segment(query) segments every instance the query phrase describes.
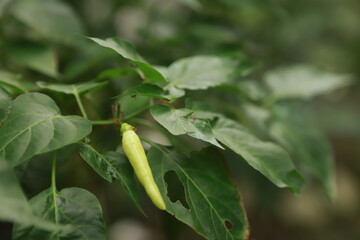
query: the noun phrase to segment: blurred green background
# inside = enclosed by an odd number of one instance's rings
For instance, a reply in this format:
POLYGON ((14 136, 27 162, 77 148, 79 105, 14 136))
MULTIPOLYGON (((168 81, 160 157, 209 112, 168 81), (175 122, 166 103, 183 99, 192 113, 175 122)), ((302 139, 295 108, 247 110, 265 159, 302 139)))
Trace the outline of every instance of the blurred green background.
MULTIPOLYGON (((283 0, 137 0, 130 1, 114 0, 58 0, 0 0, 0 77, 9 72, 26 81, 32 82, 41 80, 70 83, 92 79, 103 70, 125 65, 114 54, 89 42, 83 36, 103 38, 117 36, 127 39, 135 45, 140 53, 154 65, 167 65, 179 58, 200 54, 216 54, 229 53, 245 55, 257 68, 249 77, 258 81, 266 71, 279 67, 285 67, 299 63, 313 64, 338 73, 354 74, 354 85, 301 104, 303 118, 311 118, 324 131, 331 141, 336 160, 337 189, 338 195, 334 202, 329 201, 322 190, 315 185, 306 188, 301 196, 294 196, 289 191, 277 188, 258 173, 232 155, 227 156, 231 168, 238 169, 235 173, 251 226, 249 239, 264 240, 304 240, 360 240, 360 18, 360 0, 305 0, 301 1, 283 0)), ((117 183, 107 184, 90 169, 69 146, 63 150, 62 161, 59 171, 59 187, 74 186, 84 187, 97 195, 102 204, 111 240, 165 239, 201 239, 192 230, 152 207, 150 201, 144 202, 152 218, 146 218, 139 213, 117 183)), ((18 169, 18 174, 29 197, 48 186, 50 181, 50 165, 49 156, 41 155, 18 169)), ((94 135, 108 140, 96 144, 106 150, 118 147, 118 138, 111 127, 94 127, 94 135)), ((105 92, 101 91, 87 100, 95 107, 112 104, 105 92)), ((62 111, 77 112, 75 102, 63 96, 54 95, 55 100, 63 101, 62 111)), ((0 239, 10 239, 11 224, 0 223, 0 239)), ((93 117, 99 117, 96 112, 89 110, 93 117)), ((100 116, 111 114, 104 109, 100 116)), ((120 93, 113 90, 112 97, 120 93)))

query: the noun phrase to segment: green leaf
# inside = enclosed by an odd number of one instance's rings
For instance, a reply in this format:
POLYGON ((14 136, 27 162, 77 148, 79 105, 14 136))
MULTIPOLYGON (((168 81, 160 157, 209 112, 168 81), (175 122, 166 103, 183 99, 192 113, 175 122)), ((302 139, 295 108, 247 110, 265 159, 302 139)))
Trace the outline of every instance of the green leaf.
POLYGON ((192 153, 190 157, 169 150, 159 145, 153 144, 153 146, 149 151, 147 156, 157 184, 162 195, 169 213, 192 228, 201 235, 210 240, 217 240, 221 239, 234 240, 245 240, 248 233, 248 224, 243 210, 241 204, 241 200, 237 189, 230 178, 220 155, 215 149, 207 148, 199 152, 192 153), (185 208, 180 201, 173 202, 169 199, 167 191, 167 184, 164 179, 164 174, 169 171, 175 171, 184 188, 186 199, 189 209, 185 208))
POLYGON ((0 18, 3 14, 4 10, 8 7, 10 2, 12 1, 10 0, 2 0, 0 3, 0 18))
POLYGON ((178 88, 195 90, 196 89, 205 89, 219 85, 230 81, 234 78, 234 74, 238 65, 238 61, 228 57, 206 56, 195 56, 193 57, 181 59, 171 64, 169 68, 167 73, 167 77, 170 82, 166 87, 174 86, 178 88))
MULTIPOLYGON (((168 90, 168 98, 172 99, 176 99, 181 97, 185 95, 185 90, 178 88, 174 86, 169 86, 165 88, 168 90)), ((163 66, 154 66, 158 72, 159 71, 164 77, 165 78, 167 78, 168 74, 168 68, 163 66)))
MULTIPOLYGON (((247 80, 249 81, 242 81, 237 84, 237 86, 236 90, 237 90, 243 95, 250 99, 255 101, 264 99, 266 95, 266 92, 262 86, 256 81, 252 80, 247 80)), ((233 88, 233 86, 228 86, 231 88, 233 88)))
POLYGON ((4 87, 0 86, 0 100, 5 100, 9 99, 9 94, 8 92, 4 87))
POLYGON ((11 111, 12 108, 11 107, 12 104, 11 100, 8 95, 7 91, 1 87, 0 88, 0 126, 3 124, 9 115, 11 111))
POLYGON ((124 189, 129 195, 132 200, 141 212, 144 213, 141 207, 137 191, 136 183, 133 170, 129 162, 126 157, 122 154, 118 152, 108 152, 104 154, 101 154, 95 150, 92 146, 88 144, 84 144, 80 149, 80 154, 83 159, 103 178, 109 182, 115 181, 115 179, 120 181, 124 189))
POLYGON ((334 90, 348 85, 352 82, 349 75, 345 75, 328 72, 308 65, 296 65, 291 67, 279 69, 270 72, 265 75, 265 82, 270 90, 271 92, 271 99, 276 100, 292 98, 302 98, 307 99, 318 95, 327 93, 334 90))
POLYGON ((272 116, 272 115, 269 109, 255 104, 250 103, 246 103, 242 105, 242 109, 247 119, 246 122, 246 127, 250 129, 255 135, 261 138, 268 138, 269 122, 272 116))
POLYGON ((135 96, 139 95, 142 96, 147 96, 157 98, 170 100, 169 96, 165 95, 163 89, 155 85, 144 83, 146 84, 141 84, 134 87, 130 88, 123 92, 120 96, 124 96, 128 95, 135 96))
POLYGON ((137 52, 135 48, 132 44, 125 40, 117 37, 112 38, 108 38, 104 40, 97 38, 88 37, 88 38, 101 46, 109 48, 115 51, 123 57, 132 61, 143 62, 145 62, 144 58, 139 54, 137 52))
POLYGON ((49 46, 37 44, 31 44, 21 45, 16 45, 6 46, 6 51, 11 57, 13 59, 17 62, 31 69, 38 71, 51 77, 57 77, 58 73, 57 68, 57 60, 55 54, 55 50, 49 46))
POLYGON ((169 96, 172 100, 173 99, 179 98, 185 95, 185 90, 172 86, 170 86, 169 88, 168 86, 169 96))
POLYGON ((195 10, 200 10, 202 7, 201 3, 197 0, 178 0, 181 2, 185 5, 195 10))
POLYGON ((44 37, 57 42, 68 44, 75 44, 75 34, 83 34, 83 30, 79 19, 75 13, 69 5, 62 1, 34 0, 15 0, 11 10, 15 17, 44 37))
POLYGON ((136 75, 137 73, 135 69, 131 68, 112 68, 114 69, 109 69, 102 71, 99 75, 98 73, 97 79, 99 80, 108 79, 112 79, 121 77, 131 75, 136 75))
POLYGON ((260 172, 277 186, 280 187, 289 187, 294 193, 299 193, 304 184, 304 180, 300 174, 296 169, 288 153, 279 146, 273 143, 261 141, 253 135, 244 127, 235 121, 220 117, 213 129, 214 134, 217 139, 243 158, 248 164, 260 172))
POLYGON ((37 82, 36 84, 42 89, 68 94, 74 95, 96 90, 105 86, 109 83, 105 81, 103 82, 87 82, 75 84, 55 84, 43 82, 37 82))
POLYGON ((154 67, 150 66, 143 58, 143 57, 138 54, 132 44, 120 38, 114 37, 116 38, 110 38, 103 40, 102 39, 87 37, 90 39, 100 45, 111 49, 115 51, 123 57, 128 60, 135 64, 140 70, 146 82, 151 83, 157 82, 161 83, 162 82, 166 82, 166 80, 161 73, 157 71, 154 67))
POLYGON ((67 224, 71 226, 64 230, 48 232, 43 231, 35 227, 24 224, 15 224, 13 230, 13 240, 24 240, 22 239, 32 240, 47 239, 47 240, 70 239, 82 239, 95 240, 106 239, 105 229, 105 225, 102 218, 102 210, 98 201, 94 195, 84 189, 78 188, 67 188, 58 192, 54 195, 51 189, 48 189, 40 193, 30 200, 31 207, 35 213, 45 219, 63 224, 67 224))
POLYGON ((62 147, 80 140, 91 132, 92 127, 90 121, 78 116, 64 116, 60 115, 60 110, 52 99, 45 95, 37 93, 29 93, 18 96, 12 103, 12 111, 7 120, 0 128, 0 157, 9 162, 11 166, 15 166, 35 155, 51 151, 62 147))
POLYGON ((193 111, 186 109, 173 109, 167 106, 163 105, 155 105, 151 107, 150 111, 155 120, 168 130, 171 134, 175 135, 179 135, 186 134, 194 138, 202 140, 210 143, 222 149, 223 148, 216 140, 213 134, 209 119, 197 118, 193 111))
POLYGON ((60 226, 46 220, 44 220, 34 215, 23 192, 17 179, 13 171, 6 163, 3 159, 0 159, 0 220, 5 221, 9 221, 18 223, 25 224, 33 225, 40 229, 49 230, 59 230, 60 226))
POLYGON ((144 111, 149 109, 150 108, 152 104, 152 100, 150 97, 144 96, 130 97, 132 96, 129 95, 125 96, 119 97, 117 101, 120 106, 121 119, 126 120, 127 120, 135 116, 137 116, 144 111))
POLYGON ((76 54, 71 58, 64 62, 61 73, 61 79, 65 82, 72 82, 77 81, 80 79, 84 79, 88 78, 88 74, 92 72, 104 63, 104 61, 111 61, 117 57, 116 53, 110 52, 85 40, 85 39, 79 37, 81 45, 78 45, 76 54))
POLYGON ((320 131, 312 126, 301 124, 296 125, 287 120, 286 122, 282 121, 274 121, 270 126, 269 132, 271 137, 285 148, 290 153, 293 155, 299 168, 312 175, 322 183, 325 188, 327 194, 330 199, 334 199, 335 195, 335 189, 334 158, 331 149, 331 147, 327 140, 320 131))
POLYGON ((2 85, 6 87, 10 87, 11 89, 15 90, 16 93, 24 93, 28 92, 28 90, 20 80, 19 82, 19 77, 16 76, 16 75, 6 71, 0 70, 0 85, 2 85))

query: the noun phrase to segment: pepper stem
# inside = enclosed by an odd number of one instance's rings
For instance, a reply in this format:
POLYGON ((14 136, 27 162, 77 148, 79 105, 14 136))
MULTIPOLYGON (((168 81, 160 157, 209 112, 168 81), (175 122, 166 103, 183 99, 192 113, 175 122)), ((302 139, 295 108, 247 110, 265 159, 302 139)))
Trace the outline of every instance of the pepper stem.
POLYGON ((122 123, 121 126, 121 130, 120 128, 121 133, 125 133, 123 132, 130 130, 134 130, 134 127, 131 125, 126 123, 122 123))

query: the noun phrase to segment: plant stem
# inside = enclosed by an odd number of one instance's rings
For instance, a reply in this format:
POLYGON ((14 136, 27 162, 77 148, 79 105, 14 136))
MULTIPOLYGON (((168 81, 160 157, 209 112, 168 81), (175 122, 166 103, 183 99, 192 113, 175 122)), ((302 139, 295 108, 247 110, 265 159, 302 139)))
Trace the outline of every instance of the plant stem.
MULTIPOLYGON (((90 122, 94 125, 116 125, 122 122, 124 122, 131 118, 133 118, 142 112, 150 108, 153 104, 153 102, 150 102, 148 105, 141 109, 128 115, 123 119, 121 120, 116 119, 98 120, 94 120, 90 122)), ((75 96, 75 93, 74 94, 75 96)), ((80 104, 79 105, 80 107, 80 104)))
POLYGON ((83 116, 83 117, 87 119, 88 117, 84 107, 82 103, 81 99, 77 90, 74 86, 73 89, 73 93, 75 97, 77 103, 83 116))
POLYGON ((52 161, 51 181, 51 186, 53 198, 54 209, 55 223, 58 224, 58 214, 57 197, 56 180, 56 167, 57 151, 54 151, 52 161))

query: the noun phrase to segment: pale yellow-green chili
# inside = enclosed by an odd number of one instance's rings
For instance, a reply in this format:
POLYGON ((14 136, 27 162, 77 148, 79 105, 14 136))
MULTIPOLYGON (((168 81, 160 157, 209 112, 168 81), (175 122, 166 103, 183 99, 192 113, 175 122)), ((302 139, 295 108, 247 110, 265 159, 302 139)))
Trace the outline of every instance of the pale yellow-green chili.
POLYGON ((154 180, 152 172, 148 164, 148 161, 144 149, 138 136, 134 131, 134 127, 124 122, 121 126, 122 140, 122 144, 123 150, 130 162, 138 179, 145 189, 145 190, 152 201, 159 209, 163 210, 167 209, 163 199, 161 195, 158 187, 154 180))

